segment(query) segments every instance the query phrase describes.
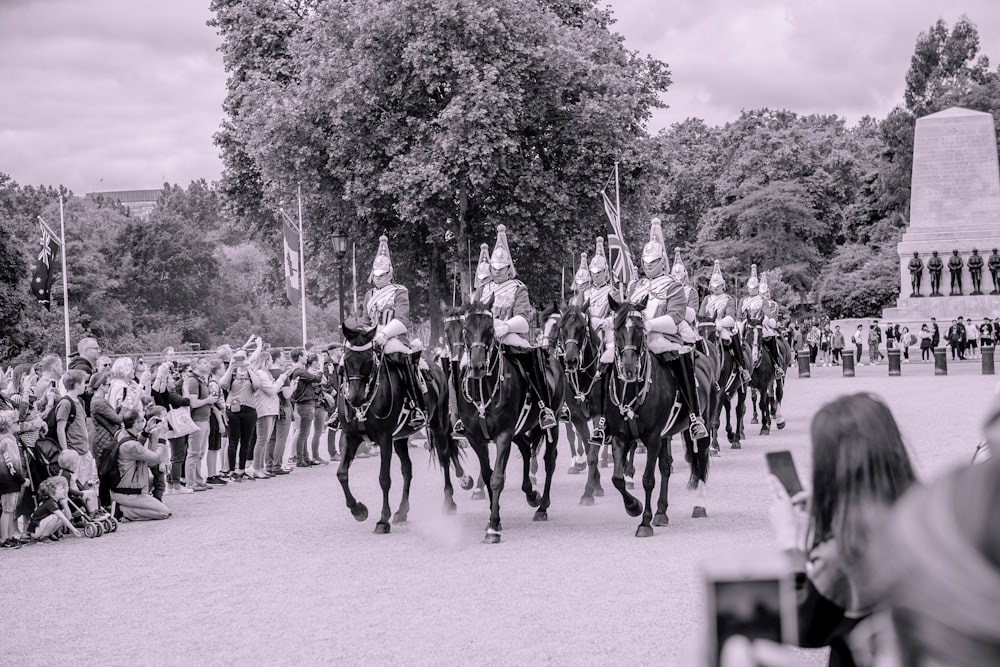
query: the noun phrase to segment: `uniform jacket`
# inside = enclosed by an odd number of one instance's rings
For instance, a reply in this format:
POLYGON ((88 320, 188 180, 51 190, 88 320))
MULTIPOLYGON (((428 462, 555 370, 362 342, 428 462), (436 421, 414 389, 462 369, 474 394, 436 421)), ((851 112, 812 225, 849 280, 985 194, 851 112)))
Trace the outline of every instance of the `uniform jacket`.
POLYGON ((494 318, 506 321, 516 316, 520 316, 530 321, 531 309, 527 288, 521 281, 514 279, 509 279, 500 284, 491 280, 483 285, 480 289, 480 301, 487 301, 491 295, 495 298, 492 309, 494 318))
POLYGON ((737 305, 736 300, 733 296, 723 293, 721 294, 711 294, 705 297, 702 301, 698 313, 699 319, 708 320, 720 320, 727 316, 736 318, 737 314, 737 305))
MULTIPOLYGON (((394 319, 399 320, 410 331, 409 304, 408 289, 402 285, 390 284, 380 289, 370 289, 365 295, 364 300, 366 313, 374 326, 383 326, 394 319)), ((407 343, 408 334, 399 335, 407 343)))
POLYGON ((584 293, 585 300, 590 301, 590 307, 589 314, 593 320, 603 320, 611 316, 610 307, 608 298, 612 290, 611 284, 607 282, 604 286, 588 288, 584 293))

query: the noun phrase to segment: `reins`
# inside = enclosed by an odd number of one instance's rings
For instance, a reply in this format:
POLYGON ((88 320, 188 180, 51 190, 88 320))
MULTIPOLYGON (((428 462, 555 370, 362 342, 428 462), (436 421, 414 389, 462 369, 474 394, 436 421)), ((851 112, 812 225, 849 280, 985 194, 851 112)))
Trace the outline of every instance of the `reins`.
MULTIPOLYGON (((645 332, 642 336, 642 342, 640 346, 628 345, 622 346, 620 352, 616 345, 615 358, 616 373, 609 378, 609 396, 613 405, 618 407, 620 414, 628 420, 635 420, 635 410, 643 404, 651 386, 651 359, 645 332), (639 357, 639 371, 635 379, 630 380, 625 376, 621 352, 635 351, 639 357), (642 386, 636 390, 632 399, 626 402, 625 398, 630 386, 640 382, 642 386)), ((641 317, 632 316, 628 319, 636 319, 641 321, 641 317)))

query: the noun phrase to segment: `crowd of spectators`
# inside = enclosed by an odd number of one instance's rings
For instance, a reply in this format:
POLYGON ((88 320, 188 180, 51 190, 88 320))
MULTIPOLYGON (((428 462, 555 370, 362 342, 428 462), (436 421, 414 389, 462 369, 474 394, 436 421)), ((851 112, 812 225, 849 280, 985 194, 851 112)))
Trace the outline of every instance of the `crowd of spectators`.
MULTIPOLYGON (((0 544, 9 549, 78 532, 85 522, 113 516, 122 521, 159 520, 172 516, 165 496, 205 492, 215 487, 288 475, 293 469, 325 465, 340 459, 331 427, 336 428, 336 366, 339 349, 271 349, 257 336, 235 350, 226 344, 212 353, 188 358, 165 349, 156 363, 147 364, 142 357, 105 357, 94 338, 81 339, 65 370, 59 356, 47 355, 35 363, 16 364, 0 372, 0 497, 0 544), (320 451, 325 437, 326 456, 320 451)), ((364 446, 357 456, 371 456, 371 450, 364 446)))

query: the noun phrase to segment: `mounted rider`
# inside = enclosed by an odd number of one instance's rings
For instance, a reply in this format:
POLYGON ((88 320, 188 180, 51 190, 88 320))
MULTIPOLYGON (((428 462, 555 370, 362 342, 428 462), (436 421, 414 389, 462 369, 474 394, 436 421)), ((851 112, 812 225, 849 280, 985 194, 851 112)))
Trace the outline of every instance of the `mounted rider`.
POLYGON ((506 236, 506 228, 503 224, 497 226, 497 238, 490 260, 491 277, 479 289, 480 302, 493 298, 492 311, 494 319, 494 334, 501 344, 519 352, 513 357, 521 367, 530 390, 537 402, 540 410, 539 425, 546 431, 558 425, 551 407, 551 401, 544 370, 546 365, 543 348, 533 348, 524 336, 528 334, 531 307, 527 287, 517 279, 506 236))
POLYGON ((688 272, 681 259, 680 249, 675 249, 674 260, 671 270, 671 276, 682 286, 686 303, 684 318, 678 325, 679 332, 684 343, 691 345, 696 345, 702 339, 695 328, 696 322, 696 316, 699 306, 697 289, 691 284, 688 272))
POLYGON ((404 388, 409 405, 408 427, 417 430, 426 426, 426 408, 424 394, 427 390, 425 383, 419 373, 409 345, 409 295, 406 287, 393 281, 393 269, 386 235, 379 237, 379 246, 368 280, 375 286, 365 294, 364 301, 366 314, 370 322, 377 327, 373 342, 382 348, 386 359, 390 360, 402 373, 404 388))
POLYGON ((610 308, 609 297, 613 290, 609 275, 609 267, 605 253, 603 237, 597 237, 595 254, 589 265, 589 269, 591 276, 591 287, 585 292, 585 301, 589 302, 589 313, 592 327, 598 332, 602 339, 603 350, 600 360, 601 365, 611 364, 614 360, 614 333, 613 328, 614 318, 610 308))
POLYGON ((586 292, 591 288, 591 276, 588 267, 588 256, 586 252, 581 252, 580 264, 575 274, 571 288, 572 294, 570 301, 570 305, 582 306, 586 300, 586 292))
POLYGON ((777 318, 778 311, 777 304, 769 298, 769 290, 766 280, 766 273, 758 280, 756 263, 751 266, 751 276, 747 283, 748 296, 744 300, 740 309, 740 314, 745 321, 744 326, 761 326, 764 345, 771 356, 775 370, 776 379, 784 378, 784 371, 777 347, 777 318))
POLYGON ((745 352, 738 328, 736 327, 737 299, 725 291, 726 283, 721 271, 720 262, 715 260, 709 286, 711 293, 703 299, 698 312, 698 318, 705 321, 714 321, 720 337, 729 350, 733 362, 743 382, 749 382, 750 374, 747 369, 749 364, 745 357, 745 352))
POLYGON ((645 277, 635 282, 630 290, 629 302, 635 304, 648 296, 644 313, 649 349, 671 370, 678 385, 678 391, 689 413, 691 435, 696 440, 708 437, 708 432, 701 417, 695 378, 694 348, 686 344, 682 336, 683 327, 687 324, 689 297, 685 292, 683 284, 667 271, 668 265, 660 219, 654 218, 651 223, 649 240, 642 250, 642 264, 645 277))

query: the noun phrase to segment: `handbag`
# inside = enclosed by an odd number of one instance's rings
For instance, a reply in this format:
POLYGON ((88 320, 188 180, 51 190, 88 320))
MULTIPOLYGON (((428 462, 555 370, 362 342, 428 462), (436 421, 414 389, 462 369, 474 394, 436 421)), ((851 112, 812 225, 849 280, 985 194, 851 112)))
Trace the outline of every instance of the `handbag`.
POLYGON ((177 408, 173 408, 167 412, 167 421, 170 428, 168 438, 180 438, 191 434, 200 430, 200 427, 192 420, 190 407, 186 406, 177 408))

